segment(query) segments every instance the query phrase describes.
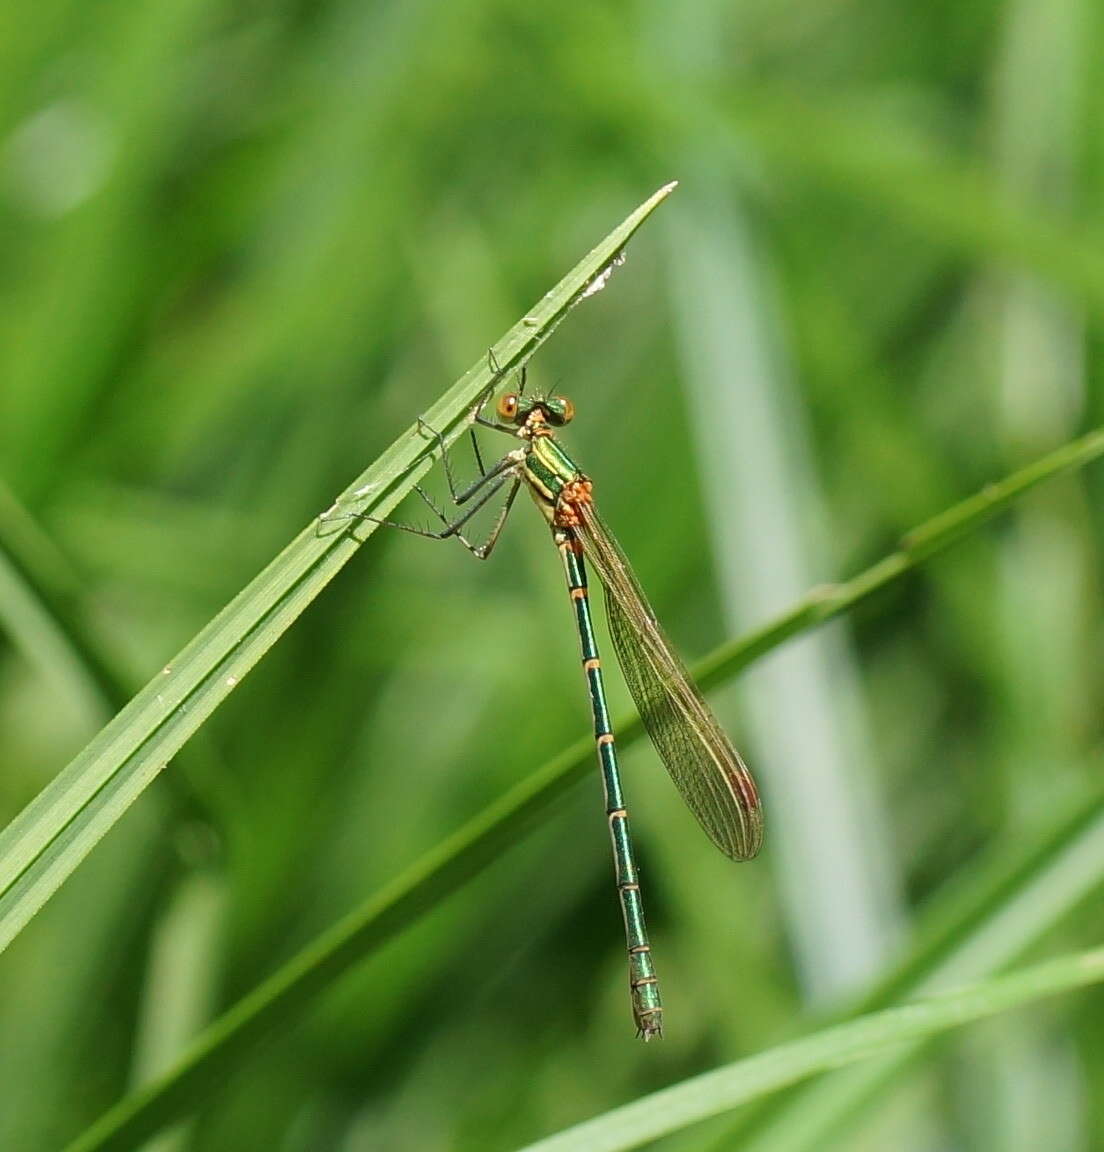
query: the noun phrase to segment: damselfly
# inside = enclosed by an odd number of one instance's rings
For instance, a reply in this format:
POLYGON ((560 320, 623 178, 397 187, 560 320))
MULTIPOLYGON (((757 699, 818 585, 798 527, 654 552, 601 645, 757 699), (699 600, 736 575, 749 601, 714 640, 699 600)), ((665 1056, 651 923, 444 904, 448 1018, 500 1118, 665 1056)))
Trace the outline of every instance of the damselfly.
POLYGON ((761 845, 763 822, 757 790, 746 766, 713 715, 662 630, 619 545, 594 508, 592 483, 563 449, 554 433, 575 415, 571 400, 555 394, 524 396, 524 371, 518 391, 505 393, 497 402, 497 421, 484 418, 481 404, 474 421, 517 438, 521 443, 490 468, 484 467, 474 432, 471 439, 481 476, 467 488, 457 488, 441 434, 422 425, 438 442, 454 504, 471 506, 451 522, 420 486, 418 492, 444 525, 438 532, 379 520, 433 539, 458 538, 478 559, 490 556, 521 485, 525 484, 550 526, 553 540, 561 555, 574 611, 594 722, 594 730, 628 950, 632 1010, 638 1033, 646 1040, 662 1033, 662 1004, 645 925, 642 899, 589 603, 585 559, 594 564, 605 590, 608 625, 624 676, 647 731, 681 795, 715 845, 730 858, 741 860, 754 856, 761 845), (487 540, 474 546, 463 533, 464 526, 505 487, 507 493, 487 540))

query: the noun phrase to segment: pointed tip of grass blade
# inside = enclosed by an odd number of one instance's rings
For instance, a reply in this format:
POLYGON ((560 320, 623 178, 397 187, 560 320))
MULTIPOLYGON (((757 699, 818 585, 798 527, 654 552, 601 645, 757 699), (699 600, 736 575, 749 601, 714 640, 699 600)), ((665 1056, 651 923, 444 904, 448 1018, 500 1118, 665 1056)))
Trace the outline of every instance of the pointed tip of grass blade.
MULTIPOLYGON (((501 337, 490 348, 490 357, 481 357, 425 415, 427 420, 442 431, 446 443, 451 442, 469 420, 471 404, 505 375, 518 369, 532 357, 571 310, 581 301, 601 290, 614 268, 624 263, 624 250, 639 228, 679 184, 677 180, 664 184, 632 211, 501 337)), ((340 499, 346 501, 353 495, 348 491, 340 499)))
POLYGON ((638 225, 680 185, 678 179, 670 181, 659 188, 641 205, 633 215, 637 220, 638 225))
MULTIPOLYGON (((341 495, 324 517, 328 520, 338 505, 347 506, 363 526, 355 536, 351 531, 321 532, 314 520, 174 659, 171 698, 160 675, 150 682, 0 835, 0 950, 27 922, 174 753, 352 555, 356 545, 371 532, 369 513, 379 507, 383 516, 410 490, 429 463, 426 441, 416 424, 400 437, 341 495), (228 678, 225 667, 232 659, 235 673, 228 678)), ((494 346, 503 370, 515 368, 533 354, 607 266, 617 266, 626 243, 675 185, 667 183, 633 211, 494 346)), ((441 431, 442 443, 454 439, 473 418, 473 403, 495 383, 499 375, 483 357, 427 411, 428 422, 441 431)))
MULTIPOLYGON (((7 831, 20 850, 13 858, 7 888, 18 916, 5 908, 0 890, 0 948, 5 920, 18 931, 83 857, 89 847, 119 816, 148 783, 143 772, 158 771, 348 560, 371 529, 321 533, 314 520, 172 662, 173 708, 163 706, 165 683, 160 673, 41 795, 41 801, 7 831), (38 884, 29 894, 12 886, 25 873, 38 884), (90 829, 81 841, 73 840, 72 829, 90 829), (107 813, 98 824, 92 817, 103 807, 107 813)), ((672 181, 657 190, 618 225, 500 339, 424 414, 421 423, 440 430, 436 446, 447 446, 474 417, 473 404, 507 372, 531 357, 605 268, 619 267, 627 241, 677 185, 672 181)), ((266 1001, 240 1018, 229 1016, 223 1033, 208 1034, 209 1051, 203 1048, 161 1080, 125 1100, 79 1138, 73 1149, 131 1147, 136 1130, 153 1132, 201 1094, 201 1084, 216 1057, 232 1051, 231 1039, 248 1038, 247 1021, 264 1016, 266 1001)), ((426 438, 415 423, 340 495, 326 515, 327 520, 340 504, 365 524, 387 513, 411 489, 430 462, 426 438)), ((477 827, 470 857, 457 848, 447 848, 461 864, 457 876, 479 858, 481 832, 477 827)), ((5 855, 0 837, 0 884, 4 881, 5 855)), ((271 1003, 291 1004, 290 994, 282 992, 271 1003)), ((553 775, 565 781, 569 777, 553 765, 553 775)), ((307 973, 324 970, 312 961, 307 973)))

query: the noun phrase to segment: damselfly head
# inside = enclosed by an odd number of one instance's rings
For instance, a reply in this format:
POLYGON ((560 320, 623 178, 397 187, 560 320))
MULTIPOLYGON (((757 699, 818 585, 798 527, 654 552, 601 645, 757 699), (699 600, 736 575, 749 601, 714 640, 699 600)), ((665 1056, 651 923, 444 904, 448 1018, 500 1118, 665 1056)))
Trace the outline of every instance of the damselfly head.
POLYGON ((565 397, 556 395, 527 397, 515 392, 509 392, 501 396, 497 405, 497 414, 507 422, 521 427, 534 418, 554 426, 562 426, 571 421, 574 415, 574 406, 571 400, 565 397))

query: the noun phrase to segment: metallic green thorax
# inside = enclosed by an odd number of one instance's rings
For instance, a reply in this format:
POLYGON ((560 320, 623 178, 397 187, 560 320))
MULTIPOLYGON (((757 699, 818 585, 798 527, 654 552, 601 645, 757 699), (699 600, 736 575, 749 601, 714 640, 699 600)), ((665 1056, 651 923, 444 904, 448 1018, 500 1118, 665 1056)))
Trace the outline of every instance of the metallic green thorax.
POLYGON ((583 475, 574 462, 552 436, 538 435, 529 440, 523 464, 523 474, 536 501, 550 520, 557 499, 565 484, 580 479, 583 475))

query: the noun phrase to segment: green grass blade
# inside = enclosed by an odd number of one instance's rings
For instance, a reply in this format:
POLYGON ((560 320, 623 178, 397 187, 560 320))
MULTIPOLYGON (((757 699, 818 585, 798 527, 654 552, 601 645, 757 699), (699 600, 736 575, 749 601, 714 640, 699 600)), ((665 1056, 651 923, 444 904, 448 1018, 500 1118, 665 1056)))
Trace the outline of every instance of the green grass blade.
MULTIPOLYGON (((586 738, 577 742, 520 783, 322 935, 239 1002, 202 1034, 168 1075, 120 1102, 82 1135, 68 1152, 123 1152, 187 1111, 243 1054, 257 1037, 294 1013, 351 967, 499 858, 554 800, 593 769, 593 740, 586 738)), ((980 525, 1034 485, 1104 455, 1104 431, 1095 431, 961 502, 907 536, 901 550, 847 582, 813 595, 773 624, 713 654, 691 670, 700 678, 716 683, 789 638, 851 608, 980 525)), ((620 745, 625 746, 643 733, 639 718, 625 716, 616 722, 620 745)), ((1015 884, 1006 884, 999 895, 1015 890, 1015 884)))
POLYGON ((1010 503, 1044 481, 1082 467, 1104 455, 1104 429, 1095 429, 976 493, 915 528, 901 539, 898 549, 849 581, 817 587, 789 610, 755 632, 718 649, 697 666, 697 680, 703 688, 721 682, 785 640, 836 617, 912 570, 925 559, 942 551, 1008 507, 1010 503))
POLYGON ((1005 976, 853 1020, 741 1060, 650 1095, 527 1147, 523 1152, 613 1152, 633 1148, 725 1112, 822 1071, 837 1068, 1035 1001, 1104 980, 1104 949, 1064 957, 1005 976))
MULTIPOLYGON (((0 951, 7 945, 147 785, 350 558, 375 526, 364 522, 334 520, 330 526, 312 522, 136 696, 0 835, 0 951)), ((494 351, 503 372, 523 363, 550 334, 593 282, 604 276, 635 231, 675 186, 661 188, 616 228, 499 340, 494 351)), ((412 426, 338 498, 337 505, 352 511, 386 514, 431 464, 434 446, 412 426)), ((483 356, 424 416, 449 441, 469 422, 473 404, 497 379, 483 356)))
MULTIPOLYGON (((1098 794, 1088 797, 1040 837, 1008 858, 997 858, 960 889, 938 899, 912 952, 853 1008, 853 1012, 867 1012, 968 979, 980 979, 1008 965, 1066 917, 1104 882, 1104 797, 1098 794)), ((739 1144, 747 1152, 809 1152, 818 1149, 873 1103, 884 1098, 884 1090, 923 1050, 916 1042, 879 1061, 801 1086, 781 1100, 773 1101, 748 1123, 740 1125, 739 1144)), ((717 1143, 717 1149, 728 1147, 734 1137, 730 1132, 717 1143)))

